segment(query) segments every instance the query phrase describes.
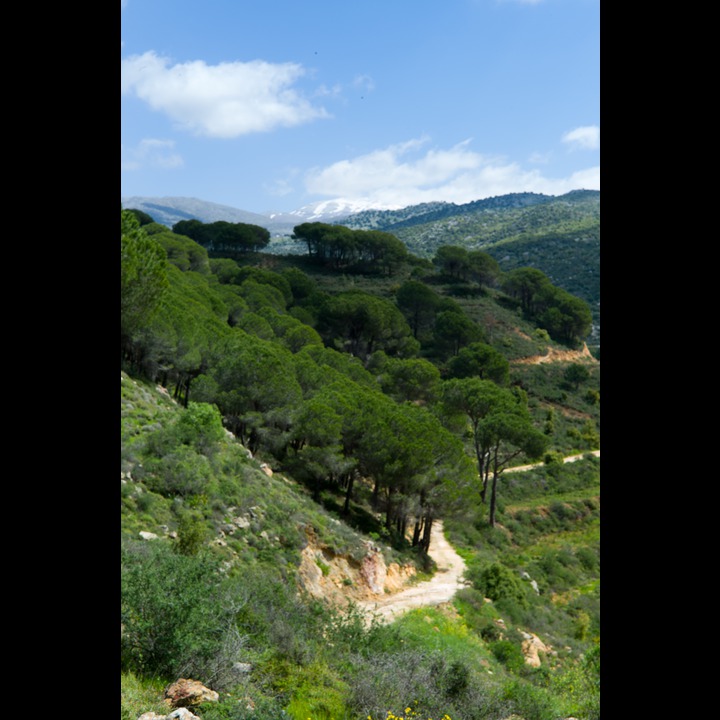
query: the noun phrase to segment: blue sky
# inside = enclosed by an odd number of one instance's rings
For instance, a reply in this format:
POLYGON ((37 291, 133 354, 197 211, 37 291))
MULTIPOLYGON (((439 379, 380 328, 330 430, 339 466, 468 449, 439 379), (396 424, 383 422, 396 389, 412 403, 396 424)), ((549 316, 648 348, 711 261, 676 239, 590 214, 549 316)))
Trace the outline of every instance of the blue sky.
POLYGON ((121 196, 189 196, 254 212, 289 211, 317 201, 342 198, 383 207, 400 207, 433 200, 461 203, 506 193, 530 191, 556 195, 575 189, 599 189, 600 161, 600 0, 255 0, 121 0, 121 196))

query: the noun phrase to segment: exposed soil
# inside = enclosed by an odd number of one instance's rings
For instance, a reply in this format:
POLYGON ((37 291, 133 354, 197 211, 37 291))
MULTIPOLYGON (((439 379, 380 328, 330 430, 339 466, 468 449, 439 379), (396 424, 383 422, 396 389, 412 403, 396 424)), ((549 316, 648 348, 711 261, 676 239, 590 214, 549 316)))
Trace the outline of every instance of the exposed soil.
POLYGON ((358 606, 369 616, 374 615, 378 621, 388 623, 404 611, 424 606, 435 605, 449 602, 457 590, 465 586, 462 577, 466 567, 464 560, 460 557, 445 537, 442 522, 435 520, 432 528, 429 554, 438 567, 435 575, 429 580, 418 583, 398 592, 370 600, 359 602, 358 606))
MULTIPOLYGON (((566 457, 563 460, 564 463, 574 462, 584 457, 589 454, 600 458, 600 450, 588 451, 588 452, 566 457)), ((507 468, 503 471, 506 473, 522 471, 526 471, 543 464, 544 463, 535 463, 531 464, 507 468)))
POLYGON ((584 344, 582 350, 569 350, 565 351, 549 347, 546 355, 539 355, 513 360, 511 364, 537 364, 557 362, 584 362, 597 363, 598 361, 591 354, 586 344, 584 344))

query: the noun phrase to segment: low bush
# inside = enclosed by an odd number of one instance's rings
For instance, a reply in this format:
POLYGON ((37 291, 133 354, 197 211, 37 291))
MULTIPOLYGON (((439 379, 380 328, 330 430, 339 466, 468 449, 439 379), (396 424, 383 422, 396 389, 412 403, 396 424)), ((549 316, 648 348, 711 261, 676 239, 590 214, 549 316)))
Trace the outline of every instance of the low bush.
POLYGON ((475 568, 468 569, 467 577, 486 596, 494 601, 505 599, 513 600, 523 607, 528 607, 526 589, 517 574, 502 564, 494 562, 481 569, 475 568))
POLYGON ((513 673, 517 673, 524 667, 525 663, 524 657, 521 648, 511 641, 505 640, 498 640, 490 643, 490 648, 496 659, 504 665, 506 669, 513 673))
POLYGON ((526 720, 556 720, 560 717, 565 717, 562 706, 554 696, 546 689, 537 687, 524 680, 518 679, 505 686, 503 694, 505 699, 509 702, 512 712, 526 720))
POLYGON ((234 625, 234 601, 226 594, 222 576, 218 571, 218 561, 206 552, 189 557, 174 552, 168 543, 157 539, 151 543, 123 543, 121 550, 121 622, 123 627, 121 647, 121 666, 124 671, 169 678, 200 676, 208 682, 222 682, 223 674, 234 660, 242 641, 234 625))
POLYGON ((588 720, 600 720, 600 644, 595 644, 578 660, 561 672, 551 678, 550 689, 563 701, 565 715, 571 715, 588 720))
POLYGON ((171 453, 160 458, 149 459, 146 463, 147 476, 146 483, 150 489, 166 497, 188 497, 194 494, 200 494, 206 489, 211 475, 211 467, 208 458, 198 452, 192 447, 181 445, 175 448, 171 453))

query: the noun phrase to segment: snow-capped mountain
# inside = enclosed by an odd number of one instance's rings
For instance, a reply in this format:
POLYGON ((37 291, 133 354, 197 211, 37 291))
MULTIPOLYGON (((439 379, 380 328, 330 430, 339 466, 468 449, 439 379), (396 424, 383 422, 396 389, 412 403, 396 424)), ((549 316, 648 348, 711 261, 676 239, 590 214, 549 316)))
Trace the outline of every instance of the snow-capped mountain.
POLYGON ((193 198, 175 197, 144 197, 134 196, 121 198, 122 207, 141 210, 149 215, 157 222, 171 227, 180 220, 196 219, 207 224, 220 220, 253 224, 266 228, 274 235, 290 235, 296 225, 306 222, 336 222, 354 213, 369 209, 388 210, 399 209, 403 206, 378 203, 367 200, 353 200, 341 198, 313 203, 290 212, 257 214, 231 207, 193 198))
POLYGON ((351 199, 340 198, 331 200, 321 201, 304 206, 288 213, 269 214, 270 219, 283 218, 296 218, 303 222, 332 222, 347 217, 352 214, 370 209, 381 210, 394 210, 401 209, 402 205, 384 204, 375 202, 365 199, 351 199))

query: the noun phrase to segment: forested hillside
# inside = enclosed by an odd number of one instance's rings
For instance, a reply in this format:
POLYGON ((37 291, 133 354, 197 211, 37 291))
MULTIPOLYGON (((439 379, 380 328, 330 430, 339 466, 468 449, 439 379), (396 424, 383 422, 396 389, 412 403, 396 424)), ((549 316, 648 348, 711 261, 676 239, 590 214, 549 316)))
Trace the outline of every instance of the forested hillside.
POLYGON ((348 218, 342 223, 352 228, 381 230, 392 233, 405 243, 411 252, 420 257, 432 258, 440 245, 457 245, 470 250, 482 249, 500 262, 505 272, 520 267, 534 267, 543 272, 553 283, 586 301, 590 306, 596 328, 594 341, 599 342, 600 309, 600 195, 599 191, 575 191, 559 197, 530 193, 511 194, 460 205, 443 203, 427 206, 415 206, 399 211, 367 211, 348 218))
POLYGON ((599 459, 589 453, 599 448, 599 360, 587 350, 593 320, 588 303, 557 285, 537 267, 508 264, 485 249, 457 243, 452 233, 430 253, 418 254, 394 232, 304 222, 293 229, 299 255, 268 254, 268 233, 246 223, 182 221, 170 229, 144 213, 121 210, 121 345, 122 717, 134 720, 145 711, 163 712, 162 689, 180 677, 192 677, 219 692, 219 700, 192 709, 202 719, 384 720, 391 711, 397 718, 471 720, 599 718, 599 459), (351 601, 394 590, 389 577, 425 578, 432 574, 431 531, 439 519, 467 563, 467 585, 449 605, 412 611, 389 625, 368 621, 351 601), (302 578, 309 564, 319 576, 338 578, 332 594, 318 598, 302 578), (368 564, 388 569, 384 582, 365 582, 368 564), (513 473, 513 467, 533 462, 537 469, 513 473), (562 463, 562 457, 586 453, 578 462, 562 463))

